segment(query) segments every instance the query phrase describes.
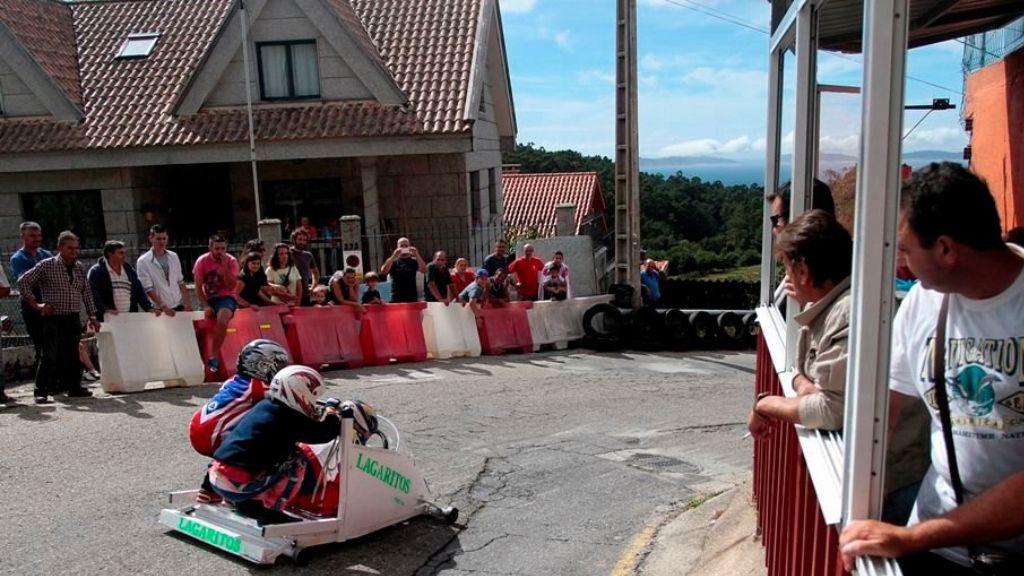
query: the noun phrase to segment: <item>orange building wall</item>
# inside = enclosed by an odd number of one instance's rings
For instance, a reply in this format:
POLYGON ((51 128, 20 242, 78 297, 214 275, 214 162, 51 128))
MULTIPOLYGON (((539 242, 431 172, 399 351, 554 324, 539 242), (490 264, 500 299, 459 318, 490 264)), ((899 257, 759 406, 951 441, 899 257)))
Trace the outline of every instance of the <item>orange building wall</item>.
POLYGON ((968 75, 966 83, 965 117, 973 119, 971 168, 985 180, 996 199, 1005 230, 1024 225, 1024 49, 1020 49, 999 61, 968 75))

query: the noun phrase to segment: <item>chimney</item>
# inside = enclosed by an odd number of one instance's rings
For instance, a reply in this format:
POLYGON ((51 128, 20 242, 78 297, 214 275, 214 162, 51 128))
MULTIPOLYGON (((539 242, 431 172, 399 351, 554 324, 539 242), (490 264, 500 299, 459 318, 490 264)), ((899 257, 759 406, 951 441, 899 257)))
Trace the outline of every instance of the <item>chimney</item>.
POLYGON ((574 236, 576 233, 576 205, 572 203, 564 203, 556 206, 556 236, 574 236))

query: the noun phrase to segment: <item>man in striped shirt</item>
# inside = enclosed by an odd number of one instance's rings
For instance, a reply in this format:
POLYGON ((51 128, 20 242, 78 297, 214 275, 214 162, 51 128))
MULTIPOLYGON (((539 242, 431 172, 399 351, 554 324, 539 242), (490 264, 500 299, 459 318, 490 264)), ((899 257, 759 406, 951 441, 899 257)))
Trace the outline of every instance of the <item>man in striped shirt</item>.
POLYGON ((96 309, 84 267, 78 260, 79 238, 71 232, 66 230, 58 237, 58 255, 42 261, 19 278, 18 287, 20 294, 30 307, 38 311, 43 319, 43 347, 36 379, 34 396, 37 404, 51 403, 50 397, 63 390, 70 397, 85 397, 93 395, 81 385, 82 366, 78 354, 79 337, 81 333, 80 316, 83 305, 88 315, 89 326, 98 332, 100 325, 96 317, 96 309), (38 302, 33 292, 38 287, 43 301, 38 302))

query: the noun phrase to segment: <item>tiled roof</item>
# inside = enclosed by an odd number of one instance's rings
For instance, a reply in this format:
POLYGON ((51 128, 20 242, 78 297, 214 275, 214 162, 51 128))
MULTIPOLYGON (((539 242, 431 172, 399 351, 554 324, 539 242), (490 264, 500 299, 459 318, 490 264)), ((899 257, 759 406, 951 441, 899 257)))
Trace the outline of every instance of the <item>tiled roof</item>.
POLYGON ((390 70, 413 105, 415 113, 422 119, 426 133, 468 132, 471 126, 463 117, 470 90, 469 79, 475 45, 481 0, 350 0, 379 49, 390 70))
POLYGON ((571 203, 576 205, 576 232, 579 233, 585 220, 596 212, 603 212, 605 207, 600 188, 600 181, 597 172, 580 172, 576 173, 545 173, 541 174, 503 173, 502 182, 505 227, 513 233, 534 228, 540 237, 554 236, 556 221, 556 207, 561 204, 571 203))
POLYGON ((71 11, 67 5, 55 0, 0 0, 0 17, 48 75, 55 80, 71 102, 79 106, 82 104, 82 92, 79 79, 79 70, 76 52, 76 42, 71 11))
MULTIPOLYGON (((81 99, 84 110, 84 121, 74 124, 36 118, 0 120, 0 154, 7 153, 228 143, 247 140, 245 107, 203 109, 195 115, 181 118, 171 115, 173 103, 199 65, 236 1, 232 0, 131 0, 93 1, 79 0, 66 5, 73 15, 81 72, 81 99), (158 32, 160 37, 150 56, 139 59, 114 59, 115 53, 129 33, 158 32)), ((481 0, 323 0, 372 57, 385 65, 411 102, 408 112, 373 101, 260 104, 253 109, 257 139, 280 140, 467 133, 472 125, 462 117, 469 90, 469 78, 481 0)), ((25 10, 60 8, 52 0, 0 0, 19 19, 25 10)), ((12 16, 4 10, 0 17, 9 22, 12 16)))

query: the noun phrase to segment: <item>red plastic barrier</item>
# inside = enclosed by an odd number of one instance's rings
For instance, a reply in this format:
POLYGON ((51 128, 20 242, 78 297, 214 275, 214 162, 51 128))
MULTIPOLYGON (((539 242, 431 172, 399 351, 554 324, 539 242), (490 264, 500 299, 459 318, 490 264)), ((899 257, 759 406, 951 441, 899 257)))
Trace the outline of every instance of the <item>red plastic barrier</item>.
MULTIPOLYGON (((207 377, 229 378, 236 372, 237 358, 241 349, 252 340, 262 338, 273 340, 288 348, 288 343, 281 315, 290 311, 287 305, 261 307, 257 312, 249 308, 238 309, 229 324, 219 358, 220 362, 220 371, 216 374, 210 373, 207 368, 207 377)), ((216 322, 210 318, 194 321, 197 338, 204 362, 212 356, 213 334, 216 322)))
POLYGON ((351 306, 331 306, 319 308, 294 308, 282 318, 287 332, 288 343, 295 362, 317 369, 324 365, 344 365, 349 368, 358 368, 364 364, 358 329, 358 310, 351 306))
POLYGON ((374 365, 385 365, 394 360, 398 362, 421 362, 427 360, 427 351, 422 326, 422 311, 427 307, 425 302, 369 305, 363 315, 360 338, 365 362, 374 365))
POLYGON ((526 310, 532 308, 533 303, 528 301, 512 302, 500 307, 485 306, 481 311, 481 316, 477 318, 477 323, 483 355, 495 355, 511 352, 528 353, 533 351, 533 341, 526 310))

